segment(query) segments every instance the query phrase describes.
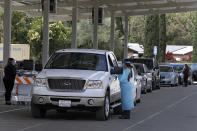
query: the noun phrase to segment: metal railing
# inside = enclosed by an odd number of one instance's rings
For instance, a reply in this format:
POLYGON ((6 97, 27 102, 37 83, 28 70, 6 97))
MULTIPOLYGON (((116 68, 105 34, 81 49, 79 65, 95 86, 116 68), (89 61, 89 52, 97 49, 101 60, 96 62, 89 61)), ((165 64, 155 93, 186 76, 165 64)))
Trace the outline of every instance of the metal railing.
POLYGON ((3 78, 4 72, 3 74, 3 69, 0 68, 0 96, 4 94, 5 90, 4 89, 3 78))

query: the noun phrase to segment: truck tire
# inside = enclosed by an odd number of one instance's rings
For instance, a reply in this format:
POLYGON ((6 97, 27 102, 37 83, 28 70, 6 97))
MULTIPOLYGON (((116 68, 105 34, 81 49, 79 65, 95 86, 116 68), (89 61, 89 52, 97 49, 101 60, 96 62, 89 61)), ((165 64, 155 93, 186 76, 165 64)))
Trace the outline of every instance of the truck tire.
POLYGON ((96 112, 96 116, 97 120, 102 120, 103 121, 108 120, 110 111, 110 96, 108 91, 105 96, 104 105, 97 110, 96 112))
POLYGON ((37 105, 32 102, 31 103, 31 112, 33 117, 36 118, 44 118, 46 115, 46 109, 41 108, 37 105))

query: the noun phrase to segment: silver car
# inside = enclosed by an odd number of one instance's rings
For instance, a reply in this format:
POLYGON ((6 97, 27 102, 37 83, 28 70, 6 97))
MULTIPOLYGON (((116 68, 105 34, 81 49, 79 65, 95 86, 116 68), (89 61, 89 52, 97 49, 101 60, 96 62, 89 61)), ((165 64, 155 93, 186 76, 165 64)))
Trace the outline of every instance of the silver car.
POLYGON ((141 92, 142 82, 142 78, 143 77, 139 76, 134 64, 131 64, 132 68, 131 77, 129 81, 130 81, 133 86, 133 89, 132 94, 133 92, 134 105, 136 105, 136 103, 140 103, 141 101, 141 92))
POLYGON ((145 92, 152 92, 152 73, 150 72, 145 64, 137 63, 134 64, 138 72, 138 76, 139 74, 142 78, 142 93, 145 94, 147 93, 145 92))
POLYGON ((160 83, 163 85, 171 85, 172 87, 178 85, 178 73, 174 70, 172 66, 165 65, 161 65, 159 66, 160 68, 160 74, 161 78, 160 83))

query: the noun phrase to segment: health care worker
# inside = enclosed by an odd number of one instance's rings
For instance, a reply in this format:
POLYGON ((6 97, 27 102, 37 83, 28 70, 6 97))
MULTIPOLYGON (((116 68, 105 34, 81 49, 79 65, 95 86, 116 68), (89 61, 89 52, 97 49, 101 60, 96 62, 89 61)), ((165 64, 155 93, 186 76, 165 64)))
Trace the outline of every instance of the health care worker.
POLYGON ((134 109, 134 102, 132 94, 132 91, 133 85, 129 82, 131 70, 130 62, 128 61, 123 60, 123 74, 122 74, 118 76, 120 83, 121 93, 122 109, 122 115, 118 118, 123 119, 130 119, 130 111, 133 107, 134 109))
POLYGON ((9 58, 8 61, 8 62, 4 69, 4 73, 5 75, 3 79, 4 84, 5 88, 5 95, 6 105, 10 105, 11 103, 10 101, 11 97, 11 93, 13 89, 15 79, 16 75, 16 68, 15 66, 16 62, 13 58, 9 58))

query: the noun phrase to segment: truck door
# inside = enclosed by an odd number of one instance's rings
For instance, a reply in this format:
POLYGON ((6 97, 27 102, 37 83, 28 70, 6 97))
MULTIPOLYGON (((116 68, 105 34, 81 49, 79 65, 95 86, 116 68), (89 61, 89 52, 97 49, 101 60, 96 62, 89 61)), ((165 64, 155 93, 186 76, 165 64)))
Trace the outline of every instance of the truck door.
MULTIPOLYGON (((109 81, 110 83, 110 90, 111 98, 111 102, 115 101, 120 98, 120 84, 118 79, 118 75, 110 75, 109 81)), ((118 67, 118 64, 116 59, 113 54, 109 54, 108 57, 110 69, 113 68, 118 67)))

